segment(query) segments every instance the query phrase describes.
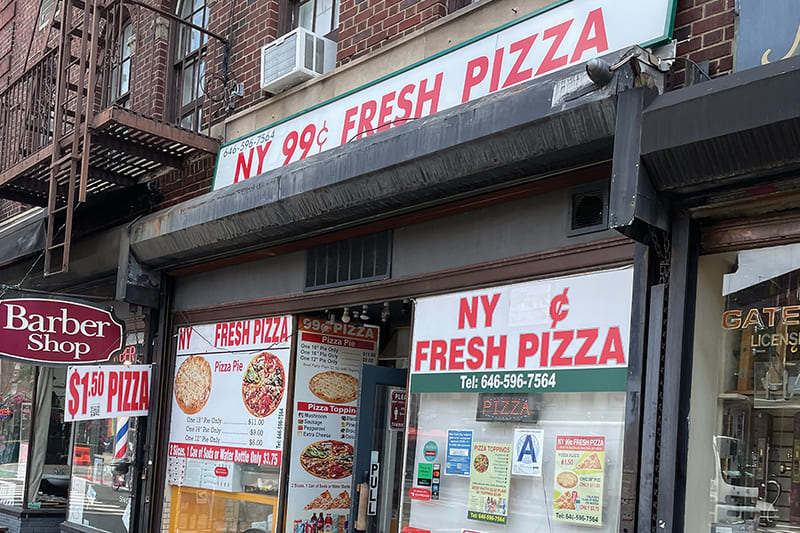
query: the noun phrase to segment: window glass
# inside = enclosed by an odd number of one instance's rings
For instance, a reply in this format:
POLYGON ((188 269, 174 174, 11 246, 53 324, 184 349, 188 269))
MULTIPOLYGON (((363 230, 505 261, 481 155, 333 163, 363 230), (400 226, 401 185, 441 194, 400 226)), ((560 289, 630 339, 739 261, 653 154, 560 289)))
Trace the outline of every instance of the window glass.
POLYGON ((136 432, 136 418, 116 418, 110 419, 79 421, 74 423, 75 427, 74 445, 72 449, 72 462, 71 493, 68 520, 111 533, 128 533, 129 527, 133 484, 132 480, 134 473, 131 467, 134 459, 133 455, 136 432))
POLYGON ((22 506, 31 429, 32 395, 35 377, 35 367, 2 359, 0 363, 0 504, 8 506, 22 506))
POLYGON ((34 399, 34 419, 32 424, 33 444, 29 457, 30 467, 28 473, 28 508, 42 508, 65 507, 67 503, 69 480, 68 462, 70 430, 70 425, 64 422, 65 379, 66 368, 37 367, 36 392, 34 399))
POLYGON ((685 521, 694 531, 757 530, 764 527, 789 527, 800 522, 800 299, 800 245, 789 245, 701 257, 699 264, 692 371, 685 521))
MULTIPOLYGON (((201 109, 203 101, 203 92, 206 48, 207 44, 207 35, 182 23, 178 30, 177 49, 175 53, 176 61, 174 66, 176 89, 180 96, 178 100, 180 107, 176 111, 177 119, 182 127, 198 131, 202 124, 202 116, 201 109)), ((204 28, 208 26, 209 10, 205 4, 204 0, 184 0, 178 6, 177 13, 183 20, 196 26, 204 28)))

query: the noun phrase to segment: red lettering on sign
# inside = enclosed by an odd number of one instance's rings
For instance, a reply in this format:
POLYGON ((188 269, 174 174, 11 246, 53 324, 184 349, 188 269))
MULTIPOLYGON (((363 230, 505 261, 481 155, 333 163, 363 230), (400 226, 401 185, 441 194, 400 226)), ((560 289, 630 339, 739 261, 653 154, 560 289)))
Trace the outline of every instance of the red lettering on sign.
POLYGON ((608 50, 608 45, 605 26, 603 17, 602 8, 597 8, 589 13, 580 35, 575 49, 571 59, 572 63, 580 61, 583 53, 589 49, 594 48, 600 53, 608 50), (594 33, 594 37, 589 36, 594 33))
POLYGON ((569 59, 567 55, 563 55, 556 58, 555 56, 569 29, 575 19, 570 20, 548 29, 543 32, 543 39, 547 40, 554 39, 549 49, 536 72, 537 76, 560 68, 566 65, 569 59))

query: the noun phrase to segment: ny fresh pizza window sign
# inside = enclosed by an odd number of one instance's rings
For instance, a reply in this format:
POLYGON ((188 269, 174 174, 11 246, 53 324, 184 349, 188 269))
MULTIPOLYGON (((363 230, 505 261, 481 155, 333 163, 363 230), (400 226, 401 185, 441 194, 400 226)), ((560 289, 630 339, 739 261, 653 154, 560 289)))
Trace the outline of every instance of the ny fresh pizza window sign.
MULTIPOLYGON (((280 467, 282 460, 292 322, 290 315, 193 326, 179 329, 173 390, 168 469, 168 482, 173 485, 241 492, 246 485, 258 486, 258 476, 249 479, 242 465, 253 465, 257 467, 280 467)), ((266 480, 262 477, 262 489, 266 480)))
POLYGON ((412 345, 411 392, 523 392, 608 391, 625 390, 632 287, 632 269, 625 269, 579 276, 520 284, 469 292, 421 299, 417 301, 412 345))
POLYGON ((122 351, 125 334, 124 323, 117 319, 112 311, 77 301, 41 298, 0 299, 0 355, 28 363, 51 366, 87 364, 107 361, 122 351))
POLYGON ((502 286, 419 299, 416 303, 412 339, 405 470, 411 474, 405 479, 401 519, 405 532, 500 531, 528 533, 533 522, 543 531, 578 532, 590 525, 594 531, 619 531, 627 367, 628 363, 633 269, 626 268, 502 286), (429 472, 443 472, 434 484, 429 472))
POLYGON ((344 144, 352 140, 383 131, 454 106, 636 44, 648 46, 671 38, 675 0, 561 0, 499 28, 355 90, 222 146, 219 153, 214 182, 215 190, 344 144))

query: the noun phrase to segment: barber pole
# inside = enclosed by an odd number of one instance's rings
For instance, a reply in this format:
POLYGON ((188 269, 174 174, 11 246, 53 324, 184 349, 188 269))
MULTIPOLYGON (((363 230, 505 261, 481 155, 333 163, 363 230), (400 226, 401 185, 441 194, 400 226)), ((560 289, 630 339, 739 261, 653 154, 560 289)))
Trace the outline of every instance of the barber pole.
POLYGON ((128 436, 129 428, 129 417, 117 417, 114 460, 124 460, 127 455, 128 436))

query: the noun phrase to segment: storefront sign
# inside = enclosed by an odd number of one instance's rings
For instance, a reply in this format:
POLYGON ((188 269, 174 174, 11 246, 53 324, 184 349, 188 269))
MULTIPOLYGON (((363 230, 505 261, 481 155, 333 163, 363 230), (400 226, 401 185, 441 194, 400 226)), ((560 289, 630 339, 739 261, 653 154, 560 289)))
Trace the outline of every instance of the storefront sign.
POLYGON ((514 432, 513 449, 512 475, 541 477, 542 457, 544 438, 544 430, 536 429, 515 428, 514 432))
POLYGON ((675 0, 569 0, 555 2, 545 8, 411 67, 397 72, 383 79, 221 147, 217 162, 214 184, 215 190, 368 135, 385 130, 483 96, 632 45, 660 42, 671 37, 675 0))
POLYGON ((469 476, 470 472, 470 468, 472 441, 473 434, 471 430, 447 430, 447 441, 445 471, 445 475, 452 475, 469 476))
POLYGON ((71 301, 32 298, 28 299, 8 299, 0 301, 0 355, 24 361, 31 364, 52 365, 75 365, 106 361, 122 350, 125 336, 124 324, 115 317, 111 311, 85 304, 71 301))
POLYGON ((613 391, 625 390, 626 385, 632 290, 632 267, 621 269, 419 299, 415 308, 410 387, 412 392, 516 392, 613 391))
POLYGON ((289 380, 292 316, 280 316, 201 325, 182 328, 178 331, 178 340, 173 387, 169 450, 168 484, 241 492, 242 464, 281 466, 286 407, 286 386, 289 380), (219 476, 220 467, 228 470, 229 476, 219 476))
POLYGON ((605 442, 605 438, 601 436, 587 436, 557 435, 556 440, 553 507, 553 518, 560 521, 597 526, 602 524, 605 442))
POLYGON ((295 408, 292 426, 292 457, 289 469, 289 492, 287 496, 287 509, 286 532, 291 533, 294 521, 308 521, 317 512, 331 513, 334 523, 349 512, 351 501, 351 487, 360 374, 361 364, 374 364, 377 358, 379 328, 374 326, 359 326, 304 317, 298 319, 298 336, 296 350, 295 408))
POLYGON ((508 502, 510 482, 511 454, 511 446, 504 443, 473 443, 472 455, 469 498, 466 518, 500 524, 506 524, 508 517, 508 502))
POLYGON ((86 420, 138 416, 147 416, 149 408, 150 375, 151 371, 150 365, 103 365, 99 366, 78 366, 68 367, 64 420, 69 421, 86 420))

